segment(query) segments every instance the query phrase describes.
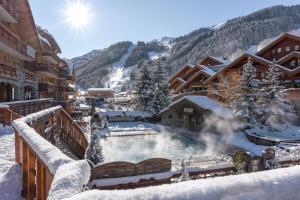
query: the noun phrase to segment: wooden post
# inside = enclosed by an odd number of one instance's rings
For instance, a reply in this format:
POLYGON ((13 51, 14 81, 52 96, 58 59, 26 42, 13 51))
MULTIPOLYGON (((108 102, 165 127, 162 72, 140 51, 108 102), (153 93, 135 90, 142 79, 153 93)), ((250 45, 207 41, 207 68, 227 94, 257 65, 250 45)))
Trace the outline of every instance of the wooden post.
POLYGON ((22 141, 22 165, 23 181, 23 189, 22 194, 23 198, 27 198, 28 194, 28 159, 27 154, 28 148, 25 143, 26 142, 22 141))
POLYGON ((15 132, 15 161, 16 163, 20 163, 20 152, 21 154, 20 149, 20 137, 18 132, 16 130, 15 132))
POLYGON ((44 175, 45 177, 43 165, 37 158, 37 188, 36 186, 37 190, 37 199, 40 200, 46 199, 45 188, 45 180, 44 175))
POLYGON ((36 196, 36 187, 35 180, 36 172, 35 168, 36 158, 32 152, 29 148, 26 149, 28 149, 27 153, 28 159, 28 193, 27 200, 34 200, 36 196))

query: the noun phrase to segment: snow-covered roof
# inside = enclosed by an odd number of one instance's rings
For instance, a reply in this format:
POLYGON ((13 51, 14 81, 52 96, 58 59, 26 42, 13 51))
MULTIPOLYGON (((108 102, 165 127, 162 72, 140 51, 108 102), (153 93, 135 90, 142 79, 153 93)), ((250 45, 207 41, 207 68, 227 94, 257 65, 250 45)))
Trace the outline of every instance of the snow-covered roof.
POLYGON ((171 107, 184 100, 190 101, 191 102, 202 109, 209 110, 213 113, 223 118, 228 119, 229 119, 233 117, 232 112, 231 110, 219 104, 215 101, 205 96, 194 96, 190 95, 192 96, 186 96, 172 103, 166 108, 161 111, 160 114, 166 111, 171 108, 171 107))
POLYGON ((210 68, 206 66, 202 65, 201 64, 202 71, 211 76, 213 76, 216 72, 210 68))
POLYGON ((101 92, 106 91, 114 91, 110 88, 90 88, 86 91, 89 92, 100 92, 103 91, 101 92))
POLYGON ((150 113, 138 111, 108 111, 104 112, 100 112, 100 114, 106 117, 122 117, 122 116, 137 117, 148 118, 152 117, 152 114, 150 113))
POLYGON ((228 64, 232 62, 231 61, 227 59, 218 57, 210 56, 208 56, 224 64, 228 64))
POLYGON ((49 47, 52 47, 49 41, 44 37, 39 34, 38 35, 39 39, 43 41, 49 45, 49 47))

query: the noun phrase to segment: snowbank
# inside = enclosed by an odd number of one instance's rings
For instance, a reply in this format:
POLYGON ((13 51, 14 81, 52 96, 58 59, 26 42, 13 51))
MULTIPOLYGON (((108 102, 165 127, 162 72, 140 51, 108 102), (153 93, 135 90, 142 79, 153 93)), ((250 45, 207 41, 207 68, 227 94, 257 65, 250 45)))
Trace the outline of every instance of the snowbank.
MULTIPOLYGON (((22 181, 22 177, 21 166, 17 164, 15 164, 9 168, 4 174, 0 175, 0 200, 21 200, 22 181)), ((1 160, 0 163, 2 162, 1 160)))
POLYGON ((89 181, 90 175, 90 171, 91 169, 87 161, 83 160, 79 160, 81 161, 77 161, 66 164, 58 168, 53 180, 50 191, 49 190, 48 200, 57 200, 70 197, 81 192, 83 188, 83 186, 87 184, 89 181))
POLYGON ((299 187, 300 183, 300 166, 295 166, 297 167, 286 168, 260 172, 254 173, 231 176, 221 177, 211 179, 188 181, 175 184, 150 187, 131 190, 108 191, 102 190, 93 190, 76 195, 69 199, 75 199, 86 200, 90 199, 109 200, 111 199, 126 200, 138 199, 143 200, 178 200, 187 199, 191 200, 208 199, 219 200, 217 199, 228 200, 252 200, 257 199, 288 200, 299 199, 300 193, 299 187))

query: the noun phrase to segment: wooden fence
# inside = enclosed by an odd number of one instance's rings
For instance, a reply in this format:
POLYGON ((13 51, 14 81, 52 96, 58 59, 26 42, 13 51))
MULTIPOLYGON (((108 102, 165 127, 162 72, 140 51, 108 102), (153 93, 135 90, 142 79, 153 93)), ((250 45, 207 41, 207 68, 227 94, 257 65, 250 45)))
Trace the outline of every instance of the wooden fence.
POLYGON ((165 172, 167 172, 171 170, 171 160, 160 158, 151 158, 153 159, 148 159, 140 162, 136 164, 128 162, 113 162, 100 165, 94 167, 92 173, 92 179, 114 178, 121 177, 125 177, 142 175, 149 174, 165 172))
MULTIPOLYGON (((50 112, 45 111, 35 114, 35 117, 28 116, 24 118, 28 119, 25 123, 31 127, 41 136, 49 142, 55 145, 55 137, 58 136, 70 147, 72 153, 78 157, 78 159, 84 159, 85 152, 88 146, 88 142, 83 132, 80 128, 64 110, 60 107, 57 107, 50 112)), ((15 158, 16 162, 22 164, 23 184, 22 196, 26 199, 47 199, 48 193, 50 189, 54 176, 51 172, 48 167, 32 148, 24 139, 20 133, 15 128, 15 158)), ((7 107, 3 106, 0 109, 0 122, 6 125, 11 125, 13 120, 23 117, 7 107)))
POLYGON ((0 104, 7 105, 8 105, 10 109, 16 113, 17 113, 22 116, 26 116, 26 115, 34 113, 42 110, 47 109, 54 106, 55 105, 55 101, 51 98, 46 98, 48 99, 40 99, 24 101, 6 102, 0 104))

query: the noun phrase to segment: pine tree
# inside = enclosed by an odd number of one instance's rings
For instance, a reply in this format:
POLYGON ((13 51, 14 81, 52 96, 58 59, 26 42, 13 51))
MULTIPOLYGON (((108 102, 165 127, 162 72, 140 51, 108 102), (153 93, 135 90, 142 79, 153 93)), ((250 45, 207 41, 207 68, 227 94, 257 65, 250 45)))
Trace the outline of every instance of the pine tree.
POLYGON ((158 115, 160 111, 166 107, 169 103, 169 89, 166 80, 165 74, 163 69, 162 68, 160 60, 157 60, 155 64, 155 70, 153 78, 154 78, 154 85, 153 98, 151 102, 150 107, 151 113, 155 114, 153 115, 158 115))
POLYGON ((135 100, 137 105, 137 108, 142 111, 150 111, 151 102, 153 98, 153 87, 154 89, 153 82, 153 74, 148 63, 144 63, 138 70, 137 77, 135 84, 135 87, 137 92, 137 96, 135 100))
POLYGON ((255 79, 256 75, 256 70, 249 56, 247 63, 242 67, 242 74, 239 81, 237 88, 237 94, 232 106, 233 108, 233 112, 235 116, 239 121, 243 122, 245 126, 244 128, 255 128, 261 124, 261 118, 263 113, 261 111, 259 105, 257 101, 259 97, 258 81, 259 80, 255 79))
POLYGON ((295 111, 293 106, 290 101, 286 97, 286 96, 283 92, 284 88, 285 87, 281 86, 280 79, 281 72, 278 66, 274 62, 268 70, 266 74, 266 78, 264 81, 264 86, 262 89, 262 98, 264 113, 264 124, 271 130, 277 130, 276 126, 277 127, 283 124, 287 124, 291 121, 296 118, 295 111))

